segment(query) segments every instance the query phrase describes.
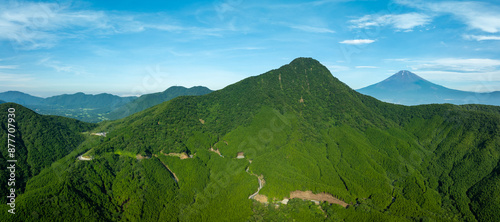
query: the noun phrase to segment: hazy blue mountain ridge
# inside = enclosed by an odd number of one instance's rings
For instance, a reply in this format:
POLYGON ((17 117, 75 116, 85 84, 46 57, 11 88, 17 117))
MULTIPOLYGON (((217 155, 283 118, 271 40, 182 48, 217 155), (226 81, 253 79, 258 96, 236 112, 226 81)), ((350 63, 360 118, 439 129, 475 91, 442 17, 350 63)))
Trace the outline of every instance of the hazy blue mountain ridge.
POLYGON ((43 104, 44 100, 44 98, 33 96, 22 92, 16 91, 6 91, 8 92, 4 92, 0 93, 0 100, 4 100, 6 102, 11 102, 19 104, 24 106, 29 105, 38 105, 43 104))
POLYGON ((90 122, 99 122, 103 120, 114 119, 119 119, 153 106, 177 97, 187 95, 202 95, 212 92, 208 88, 200 86, 189 88, 177 86, 173 86, 162 92, 142 95, 140 98, 134 96, 122 97, 106 93, 94 95, 86 94, 81 92, 73 94, 66 94, 43 98, 34 96, 21 92, 15 91, 11 91, 0 93, 0 99, 9 102, 20 104, 35 111, 40 114, 51 115, 55 115, 73 118, 83 121, 90 122))
POLYGON ((168 101, 179 96, 200 95, 205 95, 213 91, 207 88, 208 87, 198 86, 188 88, 180 86, 173 86, 162 92, 147 94, 141 96, 135 100, 116 109, 110 112, 106 117, 113 120, 123 118, 130 115, 141 111, 166 101, 168 101))

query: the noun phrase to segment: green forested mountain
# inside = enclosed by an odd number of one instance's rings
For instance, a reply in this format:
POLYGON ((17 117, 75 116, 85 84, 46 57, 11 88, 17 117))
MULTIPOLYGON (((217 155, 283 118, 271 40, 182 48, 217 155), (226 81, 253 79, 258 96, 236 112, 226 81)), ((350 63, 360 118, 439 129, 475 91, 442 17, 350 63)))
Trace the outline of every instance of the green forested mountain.
POLYGON ((178 97, 120 120, 102 123, 91 132, 108 132, 106 137, 90 136, 72 153, 59 160, 28 181, 25 192, 16 199, 16 216, 6 213, 9 206, 2 206, 2 217, 19 221, 293 221, 497 221, 500 213, 500 177, 500 115, 498 107, 475 105, 460 106, 450 105, 427 105, 410 107, 385 103, 356 92, 335 78, 325 67, 315 60, 307 58, 297 58, 289 64, 261 75, 248 78, 222 89, 203 96, 178 97), (279 202, 297 194, 293 191, 310 191, 314 194, 337 197, 336 204, 322 202, 317 206, 309 200, 292 199, 286 204, 279 202), (267 205, 248 198, 258 190, 260 183, 261 188, 257 199, 263 201, 267 198, 267 205), (82 153, 93 158, 87 161, 75 158, 82 153))
MULTIPOLYGON (((67 118, 54 116, 42 116, 20 105, 13 103, 5 103, 0 105, 0 142, 6 146, 0 152, 0 156, 1 172, 2 178, 7 178, 9 174, 7 159, 13 159, 17 160, 16 165, 16 186, 18 193, 24 192, 27 180, 36 175, 46 167, 51 165, 55 161, 67 155, 75 149, 80 143, 84 141, 84 136, 80 133, 96 126, 94 125, 67 118), (8 148, 15 148, 14 158, 9 157, 8 148), (8 137, 9 128, 13 128, 13 136, 8 137), (16 147, 11 146, 7 147, 8 139, 12 139, 9 143, 16 147), (15 112, 8 112, 9 109, 15 109, 15 112), (8 118, 14 119, 9 122, 8 118), (7 114, 15 114, 10 116, 7 114), (10 127, 7 123, 11 123, 10 127)), ((1 181, 1 191, 2 196, 7 195, 7 179, 1 181)), ((0 202, 4 204, 6 199, 2 198, 0 202)))
POLYGON ((180 86, 173 86, 162 92, 155 93, 142 95, 137 99, 126 104, 114 110, 107 115, 107 119, 108 118, 113 120, 123 118, 151 107, 180 96, 197 95, 203 95, 212 92, 211 90, 205 87, 199 86, 187 88, 180 86))

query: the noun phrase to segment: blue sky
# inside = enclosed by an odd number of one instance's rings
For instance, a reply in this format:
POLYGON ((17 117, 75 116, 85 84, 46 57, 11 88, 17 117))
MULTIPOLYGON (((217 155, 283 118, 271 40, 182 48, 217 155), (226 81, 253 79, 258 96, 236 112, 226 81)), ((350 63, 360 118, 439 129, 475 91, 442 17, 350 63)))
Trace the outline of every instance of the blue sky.
POLYGON ((376 83, 403 69, 409 70, 432 82, 456 89, 479 92, 500 91, 500 4, 496 1, 360 1, 334 0, 300 1, 221 0, 217 1, 74 1, 0 1, 0 91, 15 90, 45 97, 58 94, 82 92, 94 94, 105 92, 121 95, 136 95, 162 91, 173 85, 188 87, 202 85, 217 90, 247 77, 260 74, 288 63, 296 57, 313 57, 329 68, 333 75, 355 89, 376 83))

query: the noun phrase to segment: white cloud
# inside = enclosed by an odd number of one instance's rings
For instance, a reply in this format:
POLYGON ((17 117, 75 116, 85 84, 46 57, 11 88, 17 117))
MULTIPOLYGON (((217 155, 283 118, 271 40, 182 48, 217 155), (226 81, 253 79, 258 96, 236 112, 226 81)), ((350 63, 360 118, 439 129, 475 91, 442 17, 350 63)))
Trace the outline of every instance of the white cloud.
POLYGON ((359 69, 373 69, 378 68, 380 67, 372 66, 357 66, 354 68, 359 69))
POLYGON ((430 9, 437 12, 443 12, 450 13, 454 15, 467 24, 470 28, 479 29, 486 32, 491 33, 495 33, 500 32, 500 8, 498 7, 479 2, 444 2, 440 3, 429 4, 430 9))
POLYGON ((464 35, 464 38, 470 40, 482 41, 489 40, 500 40, 500 36, 493 36, 477 35, 464 35))
POLYGON ((317 27, 310 26, 304 25, 294 25, 296 26, 291 26, 291 28, 308 32, 317 33, 334 33, 336 32, 332 30, 327 28, 317 27))
POLYGON ((500 32, 500 7, 485 2, 469 1, 449 1, 430 3, 426 3, 404 0, 399 0, 397 3, 425 10, 429 10, 436 13, 452 14, 459 20, 465 23, 470 29, 478 29, 490 33, 495 33, 500 32))
POLYGON ((345 40, 338 43, 345 44, 356 45, 365 44, 369 44, 375 42, 375 40, 367 39, 356 39, 352 40, 345 40))
POLYGON ((417 13, 408 13, 404 14, 398 14, 376 15, 366 15, 358 19, 348 21, 353 24, 350 28, 368 28, 374 26, 391 26, 397 29, 402 30, 408 31, 418 26, 423 26, 427 24, 431 21, 431 16, 425 14, 417 13))

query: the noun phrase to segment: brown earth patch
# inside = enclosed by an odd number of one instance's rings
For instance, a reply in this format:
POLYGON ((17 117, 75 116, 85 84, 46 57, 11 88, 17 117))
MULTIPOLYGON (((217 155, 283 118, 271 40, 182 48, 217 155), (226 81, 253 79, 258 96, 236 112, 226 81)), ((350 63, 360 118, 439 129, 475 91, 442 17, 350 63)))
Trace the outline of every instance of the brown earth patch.
POLYGON ((147 157, 140 155, 142 154, 137 154, 136 157, 137 160, 148 159, 150 158, 146 156, 147 157))
POLYGON ((205 121, 203 119, 199 119, 199 121, 203 124, 205 124, 205 121))
POLYGON ((186 153, 182 152, 184 153, 170 153, 165 155, 170 156, 175 156, 180 158, 181 159, 188 159, 189 157, 186 153))
POLYGON ((92 157, 88 156, 86 156, 80 155, 82 156, 78 156, 78 158, 79 160, 88 161, 92 160, 92 157))
POLYGON ((221 154, 219 150, 219 149, 214 150, 212 147, 209 149, 209 151, 214 152, 221 156, 221 154))
POLYGON ((255 195, 253 199, 262 203, 268 203, 268 199, 267 196, 259 194, 255 195))
POLYGON ((237 157, 237 159, 241 159, 245 158, 244 153, 245 152, 238 152, 237 155, 236 159, 237 157))
POLYGON ((290 199, 297 198, 299 198, 305 200, 328 201, 331 204, 337 204, 343 206, 344 208, 348 206, 349 205, 345 202, 335 197, 334 197, 330 194, 322 192, 323 193, 314 194, 310 191, 301 191, 297 190, 290 193, 290 199))

